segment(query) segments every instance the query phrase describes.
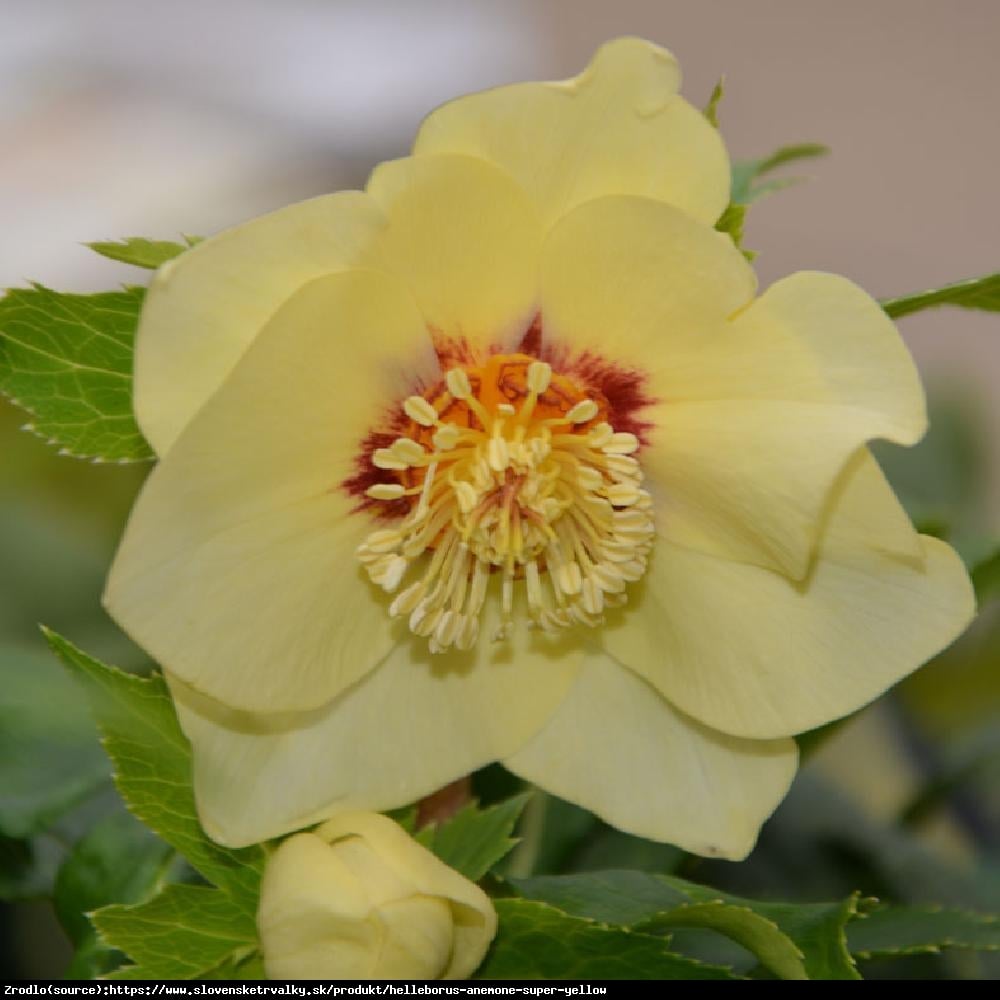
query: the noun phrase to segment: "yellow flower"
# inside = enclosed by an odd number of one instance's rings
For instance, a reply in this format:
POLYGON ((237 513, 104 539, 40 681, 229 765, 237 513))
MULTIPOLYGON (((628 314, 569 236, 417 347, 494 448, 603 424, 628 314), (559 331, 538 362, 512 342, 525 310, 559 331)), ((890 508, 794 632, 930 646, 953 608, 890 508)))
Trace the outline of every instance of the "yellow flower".
POLYGON ((136 413, 160 459, 134 510, 105 594, 110 613, 164 666, 194 750, 196 792, 205 829, 227 845, 258 841, 350 809, 396 808, 494 760, 551 792, 587 807, 621 829, 706 854, 742 858, 790 783, 798 760, 792 736, 859 708, 952 641, 974 612, 968 576, 950 547, 915 532, 865 446, 874 437, 911 445, 925 432, 924 396, 911 358, 880 306, 845 278, 799 272, 757 296, 754 271, 728 238, 711 228, 729 199, 729 164, 716 130, 677 94, 679 71, 670 54, 637 39, 608 43, 581 76, 564 84, 517 84, 442 106, 423 123, 411 157, 378 166, 365 189, 299 203, 204 242, 157 273, 142 316, 137 344, 136 413))
POLYGON ((284 841, 268 862, 261 884, 258 925, 266 972, 273 979, 466 979, 479 965, 495 933, 498 920, 490 900, 482 890, 434 857, 387 817, 369 813, 348 813, 331 820, 314 832, 298 834, 284 841))

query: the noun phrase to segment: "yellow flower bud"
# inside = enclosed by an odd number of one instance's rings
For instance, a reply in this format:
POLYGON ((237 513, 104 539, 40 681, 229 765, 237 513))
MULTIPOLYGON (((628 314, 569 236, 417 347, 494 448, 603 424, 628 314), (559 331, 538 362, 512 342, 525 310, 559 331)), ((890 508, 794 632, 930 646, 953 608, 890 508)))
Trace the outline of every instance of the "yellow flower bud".
POLYGON ((313 832, 298 834, 285 841, 270 859, 262 881, 258 923, 267 975, 274 979, 465 979, 478 967, 496 931, 496 914, 488 897, 478 887, 432 855, 384 815, 358 812, 341 815, 313 832))

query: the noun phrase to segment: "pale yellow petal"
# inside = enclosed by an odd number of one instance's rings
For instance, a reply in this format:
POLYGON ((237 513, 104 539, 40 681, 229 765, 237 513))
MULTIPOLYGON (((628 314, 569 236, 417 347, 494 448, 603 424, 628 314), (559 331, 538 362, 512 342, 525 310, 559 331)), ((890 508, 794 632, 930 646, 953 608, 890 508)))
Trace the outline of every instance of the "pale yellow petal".
POLYGON ((617 828, 649 839, 670 842, 696 854, 740 860, 752 850, 760 827, 785 795, 796 770, 797 750, 794 740, 754 741, 727 736, 707 728, 675 709, 650 685, 605 654, 588 655, 577 683, 547 725, 524 747, 504 762, 509 769, 553 793, 592 811, 617 828))
POLYGON ((169 672, 232 707, 274 712, 318 707, 374 666, 394 644, 383 593, 367 582, 353 551, 374 524, 341 485, 354 471, 360 443, 392 403, 412 391, 414 380, 439 378, 436 360, 420 316, 407 294, 385 275, 356 270, 316 280, 294 295, 269 323, 237 367, 151 474, 133 511, 107 585, 105 604, 117 622, 169 672))
POLYGON ((255 219, 201 243, 159 269, 147 294, 136 339, 134 407, 141 430, 158 454, 163 455, 205 401, 219 385, 267 321, 293 292, 316 277, 364 262, 384 220, 378 207, 364 193, 347 191, 301 202, 255 219))
POLYGON ((517 343, 537 311, 537 269, 541 230, 536 211, 512 179, 500 169, 480 159, 462 156, 411 157, 382 164, 374 171, 367 185, 368 195, 381 206, 390 221, 379 242, 382 265, 405 279, 434 334, 450 339, 464 339, 478 347, 517 343))
POLYGON ((830 490, 848 459, 868 440, 881 437, 908 444, 918 439, 925 427, 924 398, 914 365, 896 330, 874 300, 844 278, 804 273, 778 283, 747 307, 753 292, 753 272, 731 244, 667 207, 637 200, 607 198, 580 207, 558 225, 543 248, 542 309, 544 336, 557 355, 598 354, 628 371, 643 372, 642 391, 652 401, 639 416, 649 424, 647 445, 640 457, 659 507, 661 535, 678 544, 775 569, 797 579, 803 578, 813 557, 821 518, 830 490))
POLYGON ((587 202, 562 219, 546 238, 541 259, 541 299, 544 342, 558 355, 592 352, 631 371, 645 372, 647 394, 667 400, 675 358, 694 353, 721 328, 730 315, 750 302, 756 290, 756 275, 731 240, 707 226, 698 223, 673 206, 643 198, 614 196, 587 202))
POLYGON ((893 518, 906 518, 884 494, 889 488, 866 460, 855 460, 835 488, 815 563, 805 582, 796 583, 773 571, 700 553, 659 539, 646 579, 637 587, 630 609, 604 631, 605 648, 652 683, 675 705, 713 728, 747 738, 770 739, 808 730, 861 708, 949 644, 966 627, 974 612, 974 595, 964 566, 950 546, 921 535, 922 559, 884 551, 873 536, 881 525, 889 539, 906 535, 905 524, 893 529, 893 518))
MULTIPOLYGON (((706 403, 684 403, 658 408, 653 443, 642 455, 643 467, 654 490, 657 504, 657 530, 662 539, 707 553, 775 569, 796 580, 804 579, 812 564, 833 485, 872 427, 862 411, 832 405, 751 399, 706 403)), ((893 533, 881 543, 889 550, 918 557, 922 551, 918 536, 904 516, 900 517, 891 491, 879 491, 894 514, 887 519, 893 533)), ((877 478, 882 475, 871 458, 868 473, 877 478)))
MULTIPOLYGON (((382 810, 406 805, 486 764, 509 755, 535 733, 554 710, 572 682, 579 659, 571 639, 552 643, 524 629, 503 645, 483 641, 470 653, 429 654, 424 643, 402 631, 400 644, 369 676, 316 712, 284 716, 252 716, 228 713, 172 680, 181 723, 194 748, 195 788, 202 823, 213 838, 234 847, 274 837, 344 811, 363 809, 382 810)), ((493 609, 484 624, 487 636, 499 619, 493 609)))
POLYGON ((284 841, 270 858, 262 879, 260 905, 257 917, 266 972, 271 979, 360 979, 370 977, 373 957, 378 951, 380 936, 376 922, 369 919, 371 906, 364 887, 325 841, 311 833, 303 833, 284 841))
POLYGON ((573 80, 550 83, 522 83, 460 98, 434 111, 424 122, 413 147, 416 154, 459 153, 483 157, 506 168, 535 200, 548 225, 583 201, 609 194, 634 194, 669 202, 703 222, 713 224, 728 203, 730 184, 728 157, 718 131, 708 123, 703 114, 678 95, 681 70, 671 53, 639 38, 621 38, 606 43, 595 54, 588 68, 573 80))
POLYGON ((489 899, 481 889, 414 841, 398 824, 384 816, 369 812, 349 812, 337 816, 321 826, 315 834, 330 843, 351 836, 361 837, 401 882, 407 882, 425 901, 429 897, 442 897, 454 905, 454 947, 446 969, 439 978, 448 979, 466 978, 478 967, 496 931, 496 913, 489 899))
POLYGON ((687 351, 676 353, 664 377, 665 397, 671 401, 697 401, 741 399, 830 404, 856 411, 852 418, 865 423, 868 438, 884 438, 910 446, 922 437, 926 429, 925 397, 913 359, 892 322, 873 298, 846 278, 818 272, 799 272, 774 283, 747 309, 687 351))

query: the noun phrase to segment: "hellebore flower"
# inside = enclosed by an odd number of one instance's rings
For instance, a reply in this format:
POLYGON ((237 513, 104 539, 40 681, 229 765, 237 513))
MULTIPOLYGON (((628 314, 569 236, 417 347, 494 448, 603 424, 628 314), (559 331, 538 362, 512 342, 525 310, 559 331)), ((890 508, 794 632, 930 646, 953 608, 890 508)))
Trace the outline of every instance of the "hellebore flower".
POLYGON ((272 837, 349 809, 383 810, 412 801, 493 760, 620 828, 700 853, 742 858, 789 785, 798 760, 793 735, 858 709, 952 641, 974 613, 968 576, 948 545, 916 533, 865 446, 874 437, 912 445, 926 430, 924 395, 910 356, 878 304, 846 279, 819 273, 795 273, 756 297, 756 274, 738 249, 712 226, 729 200, 729 164, 716 130, 677 94, 679 71, 670 54, 634 38, 606 44, 583 75, 567 83, 516 85, 460 99, 437 110, 423 124, 410 157, 378 166, 364 191, 337 193, 283 209, 204 242, 161 269, 151 286, 138 331, 135 409, 160 459, 134 509, 105 594, 110 613, 164 666, 194 750, 197 801, 208 833, 233 846, 272 837))
POLYGON ((297 834, 283 842, 269 860, 261 884, 258 925, 266 972, 271 979, 465 979, 478 967, 497 929, 496 912, 485 893, 413 840, 392 820, 374 813, 346 813, 326 823, 314 832, 297 834))

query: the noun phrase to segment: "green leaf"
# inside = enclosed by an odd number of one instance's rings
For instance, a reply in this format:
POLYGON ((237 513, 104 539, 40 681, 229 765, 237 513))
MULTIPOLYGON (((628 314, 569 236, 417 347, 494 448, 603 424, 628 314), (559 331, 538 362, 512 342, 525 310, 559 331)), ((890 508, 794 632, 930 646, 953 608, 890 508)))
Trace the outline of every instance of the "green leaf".
POLYGON ((799 182, 803 178, 784 178, 760 182, 760 178, 764 177, 780 167, 792 162, 824 156, 829 153, 829 148, 824 145, 815 143, 802 143, 782 147, 767 157, 734 163, 732 167, 732 183, 731 202, 744 205, 749 204, 776 191, 799 182))
POLYGON ((611 924, 630 926, 643 922, 664 911, 691 902, 688 894, 671 886, 656 876, 636 871, 620 870, 561 876, 542 876, 520 879, 512 878, 507 881, 520 896, 545 903, 572 915, 611 924))
POLYGON ((509 884, 520 896, 549 904, 574 916, 632 927, 639 930, 686 926, 711 927, 752 951, 766 968, 790 978, 859 979, 846 945, 844 927, 856 911, 856 898, 833 903, 807 904, 768 903, 748 900, 671 876, 646 874, 632 871, 610 871, 577 875, 511 879, 509 884), (691 910, 692 905, 724 905, 721 911, 691 910))
POLYGON ((93 922, 104 943, 129 955, 138 966, 160 979, 195 979, 226 961, 238 961, 252 954, 257 948, 257 934, 254 916, 234 907, 230 898, 219 890, 199 885, 171 884, 149 902, 132 905, 114 905, 103 908, 92 915, 93 922))
POLYGON ((91 658, 54 632, 43 630, 54 651, 83 683, 103 737, 103 744, 114 766, 114 781, 130 810, 188 860, 207 880, 219 887, 246 916, 255 914, 260 878, 266 858, 261 845, 239 849, 228 849, 214 843, 203 832, 198 822, 192 788, 190 748, 180 729, 165 682, 159 674, 146 678, 128 674, 91 658))
POLYGON ((730 203, 724 211, 715 225, 715 229, 730 236, 737 248, 740 248, 747 259, 752 261, 756 256, 756 252, 743 249, 742 244, 744 236, 744 228, 747 206, 742 204, 730 203))
POLYGON ((65 849, 51 837, 41 836, 31 839, 17 839, 0 837, 0 900, 15 901, 40 898, 50 894, 57 869, 65 854, 65 849))
POLYGON ((88 834, 77 843, 60 869, 55 884, 54 903, 57 916, 77 950, 72 964, 73 978, 90 978, 109 969, 113 963, 105 948, 98 945, 93 927, 85 914, 112 903, 135 903, 147 898, 156 888, 174 854, 172 849, 125 811, 110 815, 95 825, 88 834))
POLYGON ((692 980, 737 978, 727 969, 706 964, 668 951, 662 938, 604 925, 566 914, 547 904, 523 899, 500 899, 495 901, 500 927, 497 939, 475 978, 484 979, 607 979, 692 980))
POLYGON ((971 578, 976 592, 977 600, 980 605, 996 596, 1000 596, 1000 546, 990 556, 977 562, 971 569, 971 578))
POLYGON ((755 912, 752 906, 727 903, 717 898, 695 903, 684 882, 674 886, 661 877, 634 871, 609 871, 594 874, 511 879, 510 884, 522 896, 544 902, 572 915, 612 924, 619 924, 645 933, 658 933, 678 927, 695 927, 715 930, 746 948, 765 966, 783 979, 808 979, 799 948, 773 921, 755 912))
POLYGON ((943 948, 955 948, 993 951, 1000 950, 1000 917, 953 909, 924 906, 881 906, 864 917, 851 923, 848 929, 848 941, 851 952, 863 958, 939 952, 943 948))
POLYGON ((762 966, 783 980, 805 980, 809 978, 803 963, 803 955, 790 938, 780 930, 776 924, 748 907, 737 906, 717 901, 687 904, 657 915, 635 928, 643 932, 655 933, 680 928, 703 928, 717 931, 739 944, 755 956, 762 966))
POLYGON ((132 412, 132 377, 133 339, 145 290, 138 288, 88 295, 57 293, 38 284, 29 289, 11 289, 0 302, 0 391, 34 417, 26 427, 61 448, 61 453, 79 457, 123 462, 150 459, 153 454, 139 431, 132 412))
POLYGON ((472 881, 478 881, 499 861, 509 853, 519 841, 510 836, 531 794, 526 792, 483 810, 475 802, 465 806, 445 823, 425 828, 416 834, 416 839, 446 863, 472 881))
POLYGON ((719 105, 725 93, 725 76, 719 78, 719 80, 714 87, 703 113, 709 122, 715 127, 719 128, 718 109, 719 105))
POLYGON ((86 244, 89 248, 107 258, 139 267, 153 270, 187 250, 191 244, 186 245, 168 241, 151 240, 143 237, 129 237, 118 241, 94 242, 86 244))
POLYGON ((840 901, 827 903, 777 903, 749 900, 670 876, 659 876, 664 882, 689 895, 693 901, 704 902, 719 900, 732 905, 747 907, 776 924, 795 944, 804 957, 805 969, 810 979, 855 980, 860 978, 847 946, 846 931, 847 923, 858 913, 858 896, 854 895, 840 901))
POLYGON ((1000 310, 1000 272, 961 281, 940 288, 881 301, 882 307, 889 316, 895 319, 929 308, 945 305, 996 312, 1000 310))
POLYGON ((18 840, 39 833, 108 780, 109 768, 98 743, 96 730, 86 706, 80 702, 78 688, 50 656, 29 646, 5 642, 0 648, 0 789, 0 835, 18 840))

